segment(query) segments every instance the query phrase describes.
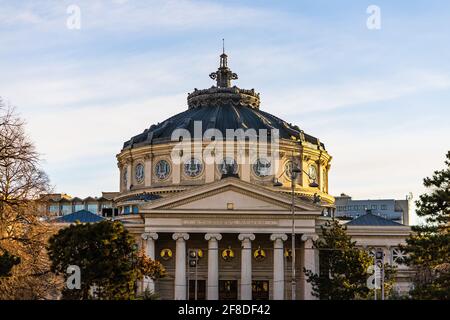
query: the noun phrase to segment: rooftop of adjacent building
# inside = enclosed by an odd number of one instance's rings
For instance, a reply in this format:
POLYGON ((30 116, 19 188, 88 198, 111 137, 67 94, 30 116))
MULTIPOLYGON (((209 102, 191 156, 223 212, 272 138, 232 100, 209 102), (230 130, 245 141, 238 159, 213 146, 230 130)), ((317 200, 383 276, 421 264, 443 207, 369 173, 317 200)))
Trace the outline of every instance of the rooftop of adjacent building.
POLYGON ((57 218, 57 219, 53 220, 53 222, 58 223, 73 223, 77 222, 84 223, 90 223, 97 222, 105 220, 106 219, 99 215, 86 210, 79 210, 81 211, 74 212, 57 218))
POLYGON ((341 195, 335 197, 335 201, 336 209, 335 216, 344 219, 351 220, 365 215, 369 213, 392 221, 396 221, 405 224, 409 224, 409 203, 408 196, 405 200, 387 199, 368 199, 354 200, 351 196, 341 192, 341 195))
POLYGON ((89 196, 85 198, 75 197, 65 193, 61 193, 41 194, 40 196, 41 200, 48 201, 59 202, 61 201, 66 202, 74 202, 78 201, 82 202, 91 201, 112 201, 118 194, 119 196, 119 192, 102 192, 101 196, 99 197, 93 197, 89 196))
POLYGON ((403 224, 394 221, 368 212, 369 213, 367 213, 349 221, 346 225, 351 226, 402 226, 403 224))

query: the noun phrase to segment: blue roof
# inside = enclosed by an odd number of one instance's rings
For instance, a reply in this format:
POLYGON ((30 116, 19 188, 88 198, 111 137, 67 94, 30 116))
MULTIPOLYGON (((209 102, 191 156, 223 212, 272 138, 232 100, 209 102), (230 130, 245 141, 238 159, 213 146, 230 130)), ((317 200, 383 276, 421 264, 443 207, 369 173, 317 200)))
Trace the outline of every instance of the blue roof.
POLYGON ((77 221, 81 222, 82 223, 87 223, 98 222, 104 220, 104 218, 98 215, 86 210, 82 210, 75 212, 61 217, 55 220, 55 222, 64 223, 73 223, 77 221))
POLYGON ((402 226, 402 224, 393 221, 370 213, 366 214, 354 219, 347 223, 347 225, 362 226, 402 226))

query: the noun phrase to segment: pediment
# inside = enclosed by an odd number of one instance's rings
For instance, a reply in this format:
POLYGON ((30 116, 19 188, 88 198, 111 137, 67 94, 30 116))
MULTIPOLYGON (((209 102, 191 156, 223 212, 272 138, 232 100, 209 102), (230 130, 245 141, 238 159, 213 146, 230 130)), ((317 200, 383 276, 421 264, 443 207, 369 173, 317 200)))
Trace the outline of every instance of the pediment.
MULTIPOLYGON (((179 210, 224 210, 247 211, 271 211, 269 212, 281 211, 285 212, 291 208, 291 201, 290 197, 250 183, 234 178, 227 178, 216 182, 201 186, 182 192, 171 197, 161 199, 143 206, 143 211, 150 210, 170 209, 179 210)), ((299 199, 295 203, 297 211, 309 211, 320 212, 320 207, 299 199)))

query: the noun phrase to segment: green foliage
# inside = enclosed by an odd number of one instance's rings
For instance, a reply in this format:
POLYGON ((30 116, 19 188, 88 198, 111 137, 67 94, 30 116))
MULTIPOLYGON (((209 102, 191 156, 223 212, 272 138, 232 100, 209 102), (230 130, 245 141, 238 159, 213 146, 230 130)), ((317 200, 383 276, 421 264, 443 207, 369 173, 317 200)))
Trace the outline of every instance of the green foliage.
POLYGON ((313 272, 314 271, 303 269, 308 279, 307 281, 312 283, 313 290, 313 294, 323 300, 344 300, 360 298, 364 298, 370 293, 366 283, 368 277, 367 270, 369 266, 373 264, 372 258, 364 251, 357 248, 355 242, 351 242, 351 237, 347 235, 345 226, 340 225, 337 220, 332 220, 321 226, 322 232, 322 238, 314 242, 314 247, 319 249, 320 267, 319 275, 313 272))
POLYGON ((135 299, 136 281, 142 279, 144 275, 155 278, 162 273, 149 258, 139 254, 134 239, 120 222, 103 221, 95 224, 76 224, 61 230, 50 239, 48 248, 49 256, 52 262, 51 270, 57 274, 63 275, 65 279, 69 276, 66 272, 68 266, 77 265, 81 272, 81 290, 65 288, 62 293, 64 299, 135 299), (94 294, 92 288, 96 289, 94 294))
POLYGON ((428 177, 424 179, 424 186, 428 188, 429 192, 420 196, 419 200, 416 203, 417 208, 416 212, 418 216, 425 218, 425 224, 412 227, 413 232, 407 240, 407 245, 403 248, 408 255, 407 264, 416 269, 416 275, 414 279, 414 287, 410 293, 413 299, 439 299, 446 300, 450 299, 450 150, 446 156, 447 160, 445 162, 446 166, 443 170, 435 171, 431 178, 428 177))
POLYGON ((6 251, 1 255, 0 256, 0 277, 6 277, 10 276, 11 271, 14 266, 19 264, 20 262, 20 258, 16 256, 12 255, 7 251, 6 251))

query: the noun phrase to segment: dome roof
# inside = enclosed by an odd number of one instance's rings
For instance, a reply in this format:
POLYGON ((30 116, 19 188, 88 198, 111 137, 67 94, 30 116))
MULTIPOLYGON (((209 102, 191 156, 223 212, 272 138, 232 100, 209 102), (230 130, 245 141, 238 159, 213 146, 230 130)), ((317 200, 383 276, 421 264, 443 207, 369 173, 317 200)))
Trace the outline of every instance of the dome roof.
POLYGON ((236 106, 229 104, 221 104, 214 106, 205 106, 196 108, 192 108, 175 115, 164 121, 147 129, 142 133, 133 137, 128 141, 124 143, 124 149, 154 144, 158 144, 170 142, 172 133, 175 129, 179 129, 183 128, 189 131, 192 137, 194 136, 194 121, 202 121, 202 134, 208 129, 214 128, 219 130, 225 135, 227 129, 247 129, 252 128, 258 131, 260 129, 267 129, 268 133, 272 129, 278 129, 280 139, 292 139, 292 137, 300 138, 302 133, 306 141, 324 147, 317 138, 313 137, 302 132, 297 126, 290 124, 283 120, 273 115, 255 108, 251 108, 246 106, 236 106))
POLYGON ((164 121, 152 126, 124 143, 123 149, 170 142, 173 131, 177 129, 187 129, 194 138, 194 122, 201 122, 202 134, 209 129, 218 129, 225 137, 227 129, 242 130, 255 129, 258 135, 260 129, 266 129, 270 135, 270 130, 278 129, 280 139, 300 139, 324 148, 323 144, 316 138, 306 134, 297 126, 289 123, 269 113, 260 110, 259 94, 252 90, 241 89, 235 86, 231 87, 231 81, 239 78, 227 66, 227 56, 224 52, 220 57, 220 66, 218 70, 210 74, 210 78, 217 81, 217 86, 202 90, 196 90, 188 95, 188 110, 175 115, 164 121))

